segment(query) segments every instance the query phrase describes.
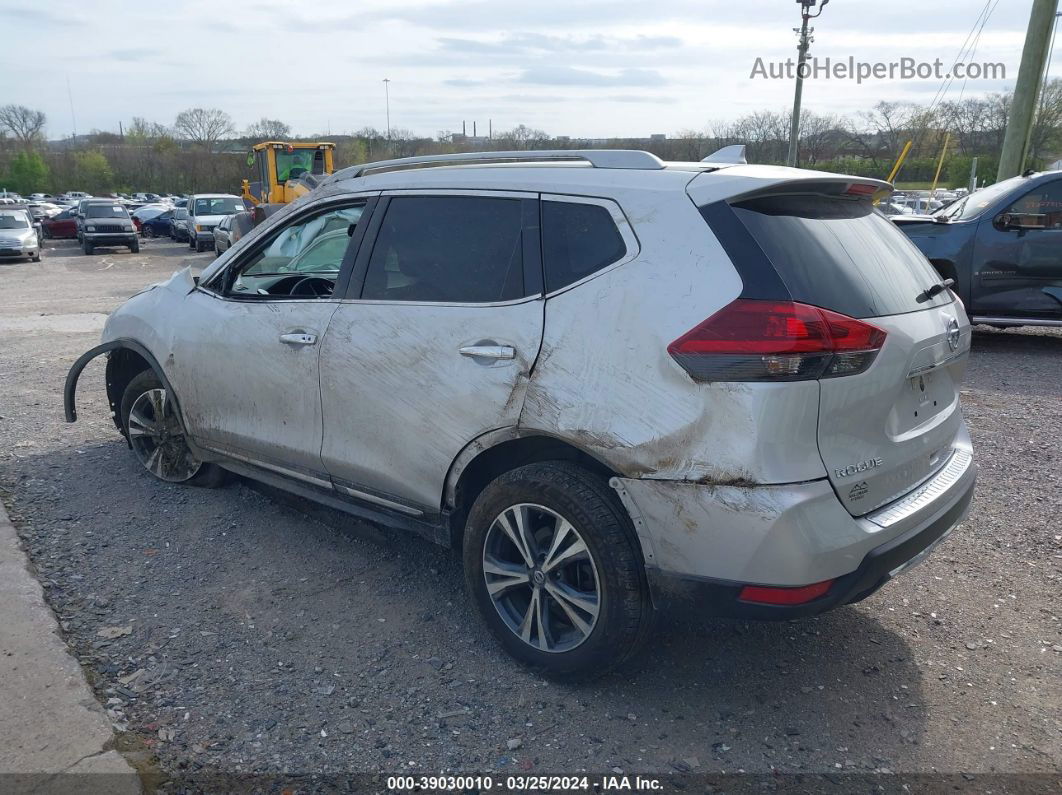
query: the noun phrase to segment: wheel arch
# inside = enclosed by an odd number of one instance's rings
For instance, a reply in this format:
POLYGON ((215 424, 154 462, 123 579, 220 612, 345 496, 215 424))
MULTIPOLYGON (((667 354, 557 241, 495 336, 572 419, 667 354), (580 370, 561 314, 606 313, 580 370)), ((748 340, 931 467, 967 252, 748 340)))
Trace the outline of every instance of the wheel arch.
POLYGON ((600 475, 606 480, 618 474, 605 463, 576 445, 564 439, 537 431, 527 431, 513 426, 488 432, 465 446, 452 463, 445 482, 443 497, 443 514, 448 516, 451 548, 460 549, 468 513, 479 494, 495 478, 508 471, 527 464, 545 461, 558 460, 576 463, 600 475))
POLYGON ((121 398, 128 384, 139 373, 148 369, 153 371, 165 387, 176 408, 178 416, 183 424, 183 415, 178 398, 163 369, 154 356, 141 342, 127 338, 121 338, 95 346, 78 358, 68 372, 64 388, 64 408, 66 421, 71 423, 77 421, 76 402, 76 390, 81 373, 90 361, 103 354, 107 354, 106 375, 106 391, 114 422, 121 434, 126 435, 121 416, 121 398))

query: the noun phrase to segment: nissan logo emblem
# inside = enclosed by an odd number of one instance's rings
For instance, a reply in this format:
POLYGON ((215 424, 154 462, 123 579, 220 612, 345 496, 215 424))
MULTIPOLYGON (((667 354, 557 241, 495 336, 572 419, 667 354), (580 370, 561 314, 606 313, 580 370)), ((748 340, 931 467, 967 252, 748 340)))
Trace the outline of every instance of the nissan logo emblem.
POLYGON ((947 323, 946 336, 947 342, 951 351, 956 351, 959 347, 961 336, 958 321, 954 318, 950 318, 947 323))

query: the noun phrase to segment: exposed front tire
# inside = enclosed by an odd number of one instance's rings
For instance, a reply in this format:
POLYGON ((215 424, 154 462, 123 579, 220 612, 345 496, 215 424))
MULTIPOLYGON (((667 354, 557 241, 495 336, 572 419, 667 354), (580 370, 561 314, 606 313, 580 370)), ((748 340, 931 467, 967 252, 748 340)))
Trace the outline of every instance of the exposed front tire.
POLYGON ((174 400, 153 370, 144 370, 132 379, 123 394, 121 404, 121 419, 134 454, 143 466, 156 477, 167 482, 212 487, 220 486, 226 478, 224 470, 214 464, 200 462, 189 449, 174 400))
POLYGON ((89 255, 93 254, 94 248, 91 243, 85 240, 82 246, 84 254, 89 255))
POLYGON ((510 656, 545 674, 562 678, 584 678, 606 674, 636 655, 646 643, 654 618, 640 548, 630 520, 614 493, 598 475, 566 462, 542 462, 521 467, 497 477, 478 497, 467 519, 463 552, 466 584, 480 616, 510 656))

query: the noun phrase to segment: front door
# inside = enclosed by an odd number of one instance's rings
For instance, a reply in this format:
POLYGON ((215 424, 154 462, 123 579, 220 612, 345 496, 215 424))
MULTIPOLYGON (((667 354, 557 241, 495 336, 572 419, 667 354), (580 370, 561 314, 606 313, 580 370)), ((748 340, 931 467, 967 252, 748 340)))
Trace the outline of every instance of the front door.
POLYGON ((363 247, 355 273, 365 272, 363 284, 352 283, 352 300, 342 302, 333 317, 321 351, 321 379, 324 420, 323 461, 340 491, 381 504, 433 511, 439 510, 444 481, 453 459, 469 443, 487 431, 517 425, 529 373, 539 351, 544 323, 536 197, 517 194, 455 192, 444 195, 395 195, 385 199, 375 213, 383 217, 373 245, 363 247))
POLYGON ((973 315, 1062 320, 1062 178, 1053 181, 1041 183, 1002 212, 982 218, 979 223, 974 253, 973 315))
POLYGON ((183 330, 174 344, 170 370, 190 434, 201 446, 306 479, 322 472, 320 453, 322 422, 319 381, 319 354, 328 323, 339 302, 332 292, 345 267, 347 251, 353 249, 352 235, 365 208, 365 199, 308 209, 264 238, 186 297, 183 330))

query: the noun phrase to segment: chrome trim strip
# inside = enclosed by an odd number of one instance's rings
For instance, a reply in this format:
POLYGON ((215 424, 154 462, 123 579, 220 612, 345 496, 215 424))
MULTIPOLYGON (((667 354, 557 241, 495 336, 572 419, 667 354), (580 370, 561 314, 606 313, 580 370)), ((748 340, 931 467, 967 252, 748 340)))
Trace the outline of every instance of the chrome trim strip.
POLYGON ((335 484, 335 488, 349 496, 386 507, 413 516, 423 516, 422 511, 378 496, 354 489, 343 485, 335 484))
POLYGON ((954 450, 950 459, 937 473, 907 495, 878 511, 868 514, 864 517, 880 527, 887 528, 918 512, 934 501, 950 489, 967 472, 973 461, 973 455, 965 450, 954 450))
POLYGON ((949 364, 961 358, 969 353, 970 348, 965 348, 938 361, 910 370, 907 377, 909 378, 927 373, 938 368, 949 364))
POLYGON ((995 317, 985 316, 975 316, 971 318, 971 323, 976 324, 986 324, 1012 326, 1021 326, 1025 325, 1036 326, 1062 327, 1062 320, 1056 320, 1032 318, 995 317))
POLYGON ((332 482, 306 473, 273 464, 238 453, 231 450, 204 444, 199 441, 198 446, 206 450, 258 467, 272 471, 296 479, 331 490, 333 486, 332 482))

